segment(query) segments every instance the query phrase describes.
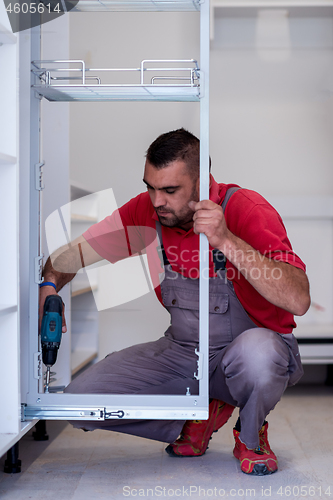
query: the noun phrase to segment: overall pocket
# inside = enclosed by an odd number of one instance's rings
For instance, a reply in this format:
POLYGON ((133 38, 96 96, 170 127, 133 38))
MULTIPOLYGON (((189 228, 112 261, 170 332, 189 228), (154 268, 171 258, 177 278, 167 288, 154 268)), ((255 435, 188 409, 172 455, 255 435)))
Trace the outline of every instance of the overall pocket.
MULTIPOLYGON (((174 338, 178 340, 198 342, 199 338, 199 295, 198 288, 194 289, 188 286, 178 286, 174 284, 173 286, 168 286, 164 288, 162 296, 164 305, 171 314, 171 331, 174 338)), ((231 339, 231 326, 229 310, 229 295, 225 293, 218 294, 210 292, 209 311, 210 345, 214 346, 228 343, 231 339)))

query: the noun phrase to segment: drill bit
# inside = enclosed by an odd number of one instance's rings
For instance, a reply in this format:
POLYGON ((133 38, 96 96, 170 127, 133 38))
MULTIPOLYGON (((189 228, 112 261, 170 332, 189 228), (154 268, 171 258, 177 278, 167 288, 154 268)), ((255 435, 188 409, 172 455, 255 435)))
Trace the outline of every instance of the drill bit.
POLYGON ((50 368, 52 367, 48 366, 47 367, 46 376, 45 393, 49 393, 50 376, 50 368))

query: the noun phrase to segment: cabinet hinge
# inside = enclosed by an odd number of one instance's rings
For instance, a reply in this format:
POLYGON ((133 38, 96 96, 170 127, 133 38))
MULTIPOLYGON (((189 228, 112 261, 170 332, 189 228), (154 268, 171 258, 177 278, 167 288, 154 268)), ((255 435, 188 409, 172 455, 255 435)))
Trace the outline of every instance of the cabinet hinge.
POLYGON ((41 354, 42 354, 39 350, 39 352, 34 353, 34 362, 33 364, 34 378, 38 380, 39 379, 42 377, 42 371, 41 354))
POLYGON ((40 191, 44 189, 43 178, 43 167, 45 163, 46 162, 40 162, 42 163, 35 164, 35 186, 36 190, 40 191))
POLYGON ((203 354, 196 349, 195 348, 195 353, 198 357, 197 364, 197 373, 194 373, 194 378, 198 380, 202 379, 203 375, 203 354))
POLYGON ((43 264, 43 260, 44 254, 40 255, 35 258, 35 283, 40 284, 44 281, 44 278, 42 276, 43 264))
POLYGON ((21 422, 25 422, 26 420, 25 416, 25 412, 26 404, 22 403, 21 404, 21 422))
POLYGON ((199 87, 199 98, 203 98, 205 95, 205 83, 204 72, 201 70, 199 70, 198 73, 200 86, 199 87))

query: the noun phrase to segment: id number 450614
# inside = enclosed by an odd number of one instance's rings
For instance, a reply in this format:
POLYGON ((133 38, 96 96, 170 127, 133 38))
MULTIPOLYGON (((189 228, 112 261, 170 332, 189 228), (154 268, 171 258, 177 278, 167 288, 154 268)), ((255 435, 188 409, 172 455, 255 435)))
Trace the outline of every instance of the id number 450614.
POLYGON ((277 491, 277 495, 289 497, 294 497, 292 498, 301 497, 330 497, 332 493, 331 492, 331 486, 326 487, 304 486, 300 486, 294 485, 296 486, 290 486, 280 487, 277 491))
POLYGON ((27 13, 33 14, 37 13, 42 14, 46 11, 50 13, 52 12, 60 13, 64 11, 60 8, 60 4, 58 2, 56 5, 46 4, 33 2, 31 3, 25 2, 27 3, 9 3, 7 7, 6 6, 6 11, 10 13, 21 14, 29 14, 27 13))

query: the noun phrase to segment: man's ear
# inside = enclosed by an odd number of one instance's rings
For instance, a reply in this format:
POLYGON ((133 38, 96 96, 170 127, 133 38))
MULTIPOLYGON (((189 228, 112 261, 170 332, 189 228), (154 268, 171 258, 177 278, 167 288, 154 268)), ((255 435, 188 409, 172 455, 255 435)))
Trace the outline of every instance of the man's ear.
POLYGON ((200 197, 200 176, 198 176, 196 183, 196 190, 198 198, 199 201, 200 197))
MULTIPOLYGON (((198 176, 196 183, 196 189, 198 194, 198 198, 199 200, 200 186, 200 177, 198 176)), ((212 174, 209 174, 209 189, 211 188, 212 180, 212 174)))
MULTIPOLYGON (((200 199, 200 176, 198 176, 196 183, 196 192, 197 190, 198 199, 200 199)), ((210 172, 209 177, 209 189, 211 188, 212 180, 212 175, 210 172)))

